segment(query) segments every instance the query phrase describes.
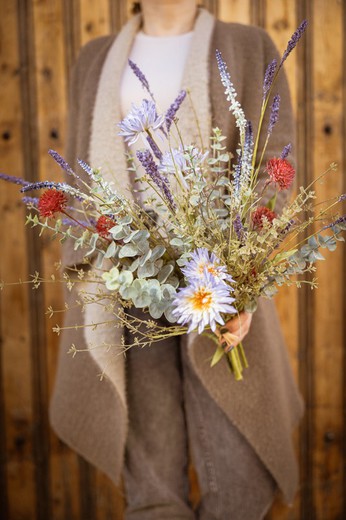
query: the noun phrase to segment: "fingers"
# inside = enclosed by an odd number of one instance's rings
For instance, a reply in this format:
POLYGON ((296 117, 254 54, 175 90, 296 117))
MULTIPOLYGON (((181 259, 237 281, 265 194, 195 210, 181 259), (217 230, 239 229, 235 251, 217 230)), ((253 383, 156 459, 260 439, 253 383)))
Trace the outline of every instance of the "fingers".
POLYGON ((227 322, 226 322, 225 326, 228 330, 230 332, 238 339, 238 343, 241 342, 248 333, 251 325, 252 318, 252 314, 244 311, 237 316, 227 322))

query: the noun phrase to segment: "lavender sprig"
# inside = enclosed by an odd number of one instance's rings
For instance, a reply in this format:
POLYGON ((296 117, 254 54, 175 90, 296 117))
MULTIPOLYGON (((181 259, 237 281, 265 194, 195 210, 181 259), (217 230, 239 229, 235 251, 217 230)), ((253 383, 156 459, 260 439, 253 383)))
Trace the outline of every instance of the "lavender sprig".
POLYGON ((46 188, 47 189, 55 189, 62 192, 66 193, 72 196, 76 199, 80 201, 91 199, 79 190, 71 186, 66 183, 59 183, 51 181, 41 181, 34 183, 30 183, 24 186, 20 191, 24 193, 28 191, 42 189, 46 188))
POLYGON ((244 234, 244 229, 242 224, 241 219, 239 214, 237 214, 233 222, 233 226, 239 241, 242 242, 244 234))
POLYGON ((172 195, 169 188, 169 183, 167 178, 163 177, 160 173, 151 153, 148 149, 143 151, 137 151, 136 153, 137 157, 143 166, 146 172, 162 192, 168 201, 172 209, 177 209, 172 195))
POLYGON ((251 120, 247 122, 245 135, 244 148, 242 158, 241 170, 240 185, 241 188, 246 188, 250 182, 252 170, 252 155, 254 142, 253 141, 253 132, 251 120))
POLYGON ((154 154, 157 159, 161 161, 162 157, 162 153, 152 137, 148 135, 147 138, 148 143, 154 154))
POLYGON ((229 109, 235 117, 236 121, 236 125, 239 129, 240 133, 241 143, 243 143, 247 122, 242 108, 238 100, 236 100, 237 94, 232 83, 225 63, 222 58, 221 52, 216 49, 216 57, 222 83, 225 88, 226 99, 231 102, 229 109))
POLYGON ((3 181, 11 182, 11 183, 23 186, 26 186, 30 184, 31 183, 19 177, 12 176, 2 173, 0 173, 0 179, 5 180, 3 181))
POLYGON ((277 66, 277 61, 278 60, 274 59, 272 61, 267 67, 265 74, 263 86, 263 101, 266 97, 266 96, 272 85, 275 73, 277 66))
POLYGON ((22 197, 22 202, 27 205, 31 205, 36 207, 38 205, 39 199, 40 198, 34 197, 24 196, 26 197, 22 197))
POLYGON ((287 45, 287 47, 283 55, 280 64, 280 68, 284 62, 295 47, 304 33, 306 29, 308 24, 307 20, 303 20, 302 22, 297 29, 293 34, 287 45))
POLYGON ((64 171, 68 174, 72 176, 77 179, 81 178, 75 173, 71 167, 63 157, 57 152, 49 148, 48 153, 64 171))
POLYGON ((282 151, 281 156, 282 159, 286 159, 289 154, 291 153, 292 147, 291 142, 284 147, 282 151))
POLYGON ((279 116, 280 99, 280 95, 278 94, 274 96, 273 102, 271 106, 271 111, 269 121, 268 130, 268 134, 271 134, 276 123, 277 123, 279 116))
POLYGON ((175 117, 177 112, 179 109, 186 96, 186 92, 185 90, 181 90, 181 91, 177 97, 174 101, 170 106, 165 115, 165 120, 167 131, 168 133, 175 117))
POLYGON ((132 70, 136 76, 139 80, 143 87, 149 94, 154 102, 155 102, 154 96, 150 89, 149 83, 146 77, 139 67, 133 61, 129 59, 128 62, 132 70))

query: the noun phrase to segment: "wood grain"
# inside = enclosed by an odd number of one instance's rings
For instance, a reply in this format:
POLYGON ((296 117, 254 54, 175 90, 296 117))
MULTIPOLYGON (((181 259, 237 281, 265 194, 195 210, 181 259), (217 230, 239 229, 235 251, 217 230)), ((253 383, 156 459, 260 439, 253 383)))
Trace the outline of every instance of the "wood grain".
MULTIPOLYGON (((0 519, 121 520, 124 515, 124 492, 60 441, 49 428, 47 412, 55 375, 58 339, 50 329, 61 317, 57 314, 51 321, 44 314, 48 304, 58 309, 63 308, 63 299, 56 287, 47 285, 37 292, 24 285, 13 285, 0 292, 0 338, 1 348, 0 371, 0 502, 0 519)), ((93 38, 118 30, 129 16, 132 0, 73 0, 0 2, 0 171, 34 180, 48 178, 59 180, 62 174, 47 154, 49 147, 63 153, 69 73, 81 46, 93 38)), ((291 509, 276 502, 267 516, 267 520, 334 520, 346 517, 344 498, 346 476, 344 471, 345 401, 346 359, 344 355, 346 290, 345 278, 346 252, 341 244, 336 252, 326 255, 327 260, 318 264, 319 289, 313 293, 308 289, 282 289, 276 302, 293 369, 306 403, 306 413, 296 440, 301 468, 301 489, 291 509)), ((346 59, 343 30, 346 26, 345 3, 338 0, 208 0, 204 4, 222 20, 259 25, 268 31, 278 48, 282 51, 290 35, 303 18, 309 18, 309 29, 303 41, 285 64, 297 121, 298 184, 307 184, 333 161, 346 165, 345 135, 346 59)), ((1 256, 1 278, 10 281, 25 279, 37 269, 49 277, 59 256, 59 245, 38 237, 36 231, 24 229, 24 210, 19 201, 18 186, 2 184, 0 194, 2 245, 6 254, 1 256)), ((346 191, 344 174, 341 168, 329 181, 316 185, 320 198, 332 197, 346 191)), ((198 487, 195 473, 191 467, 192 500, 198 499, 198 487)))

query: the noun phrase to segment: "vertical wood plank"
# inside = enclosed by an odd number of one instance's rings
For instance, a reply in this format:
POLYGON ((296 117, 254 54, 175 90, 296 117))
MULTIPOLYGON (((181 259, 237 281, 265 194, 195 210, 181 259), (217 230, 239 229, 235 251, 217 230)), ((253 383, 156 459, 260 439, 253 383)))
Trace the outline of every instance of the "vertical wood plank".
MULTIPOLYGON (((267 0, 262 3, 262 24, 273 40, 280 54, 285 50, 288 41, 298 25, 295 7, 291 0, 267 0)), ((289 287, 281 287, 275 301, 289 354, 292 367, 297 381, 298 379, 299 361, 298 357, 299 339, 298 332, 299 328, 298 305, 298 294, 299 290, 294 286, 289 287)), ((294 112, 297 113, 297 71, 301 69, 296 49, 289 57, 284 66, 289 84, 294 112)), ((277 518, 288 520, 292 520, 299 518, 300 502, 299 492, 294 502, 293 506, 289 508, 277 500, 266 518, 274 520, 277 518)), ((299 445, 299 432, 295 432, 295 441, 297 456, 299 445)), ((299 167, 297 173, 297 186, 302 184, 299 174, 299 167)), ((297 158, 298 154, 298 141, 293 153, 297 158)), ((296 189, 292 196, 296 196, 296 189)), ((300 44, 305 44, 303 40, 300 44)))
POLYGON ((111 33, 110 12, 109 0, 99 0, 96 2, 92 0, 84 0, 80 2, 80 23, 81 45, 83 45, 90 40, 103 35, 111 33))
MULTIPOLYGON (((2 479, 8 478, 3 492, 7 491, 1 512, 8 518, 18 518, 27 519, 36 517, 34 450, 32 432, 33 424, 33 408, 31 386, 31 365, 29 308, 25 284, 6 287, 1 295, 1 373, 5 419, 5 428, 1 440, 6 443, 1 447, 2 459, 2 479)), ((14 2, 1 2, 0 7, 0 41, 1 61, 0 104, 1 108, 0 143, 1 171, 16 176, 22 176, 24 158, 22 154, 23 136, 22 137, 23 119, 21 89, 25 63, 21 60, 20 37, 20 29, 18 25, 18 5, 14 2)), ((1 259, 1 278, 8 282, 28 279, 28 267, 24 225, 24 208, 20 200, 19 187, 2 183, 0 191, 2 252, 1 259)))
MULTIPOLYGON (((343 421, 343 399, 342 392, 343 372, 343 334, 342 321, 344 317, 342 305, 343 295, 342 274, 344 247, 340 247, 333 253, 325 252, 326 262, 317 263, 317 276, 319 280, 319 289, 314 292, 315 319, 314 324, 315 333, 314 354, 314 397, 312 478, 314 510, 316 520, 328 518, 341 518, 343 509, 342 483, 343 479, 342 445, 343 421)), ((313 131, 311 142, 313 153, 313 169, 315 178, 334 161, 340 164, 342 160, 342 116, 343 112, 342 99, 341 68, 343 48, 342 33, 342 4, 336 0, 331 0, 327 3, 322 0, 316 0, 313 4, 313 88, 313 131)), ((338 173, 328 176, 324 183, 316 183, 316 192, 319 199, 323 200, 340 195, 343 187, 342 173, 339 169, 338 173)))
MULTIPOLYGON (((62 181, 62 172, 55 164, 48 154, 48 149, 52 148, 62 153, 62 144, 64 140, 66 105, 66 61, 72 57, 68 55, 75 46, 76 32, 72 31, 69 35, 71 39, 67 46, 64 34, 64 15, 66 17, 63 1, 57 0, 53 2, 37 2, 33 4, 35 63, 35 77, 37 104, 38 147, 37 152, 37 175, 40 180, 49 179, 62 181)), ((41 390, 45 411, 45 421, 42 428, 47 430, 42 432, 50 446, 49 457, 49 464, 46 469, 48 474, 51 514, 57 520, 68 518, 72 520, 79 517, 78 484, 79 486, 78 459, 75 453, 64 446, 50 430, 47 419, 48 403, 52 390, 57 360, 58 338, 52 331, 52 326, 61 322, 62 317, 59 315, 50 320, 47 316, 44 322, 45 342, 44 349, 45 355, 41 363, 45 375, 44 382, 45 388, 41 390)), ((39 239, 42 250, 42 274, 47 278, 56 273, 53 267, 60 257, 59 242, 52 242, 47 234, 39 239)), ((64 307, 60 287, 44 283, 42 308, 40 309, 43 324, 44 313, 49 305, 58 310, 64 307)))
POLYGON ((254 3, 249 0, 219 0, 219 4, 218 8, 219 12, 219 19, 226 22, 232 22, 248 24, 251 23, 251 3, 254 3))

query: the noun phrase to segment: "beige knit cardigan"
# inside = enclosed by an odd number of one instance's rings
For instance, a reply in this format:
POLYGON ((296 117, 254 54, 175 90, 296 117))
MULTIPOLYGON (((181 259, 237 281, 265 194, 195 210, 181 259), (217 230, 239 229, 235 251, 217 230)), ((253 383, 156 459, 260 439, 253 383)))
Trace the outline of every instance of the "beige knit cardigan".
MULTIPOLYGON (((193 334, 188 335, 187 348, 191 362, 201 381, 215 401, 249 442, 275 480, 286 502, 292 503, 298 484, 298 470, 292 442, 292 431, 301 417, 303 409, 302 401, 294 381, 273 301, 261 299, 244 344, 250 366, 241 382, 236 382, 229 372, 226 362, 222 361, 211 369, 208 361, 214 349, 209 339, 193 334)), ((89 461, 109 475, 114 482, 118 484, 122 469, 127 430, 126 386, 124 366, 126 361, 123 356, 115 355, 116 350, 92 349, 78 354, 73 358, 67 354, 72 342, 80 349, 111 341, 119 343, 121 329, 97 328, 95 332, 83 333, 80 328, 73 328, 76 324, 96 322, 92 309, 85 317, 78 308, 71 308, 66 314, 65 326, 72 327, 63 331, 55 386, 50 407, 50 421, 57 435, 89 461), (101 382, 98 377, 102 371, 106 376, 101 382)), ((95 167, 102 166, 105 177, 115 176, 118 188, 129 195, 127 188, 130 184, 125 167, 123 142, 117 136, 116 123, 120 118, 118 92, 120 79, 135 34, 140 24, 140 15, 132 19, 117 36, 102 37, 91 42, 83 48, 72 73, 66 159, 75 166, 77 157, 89 162, 95 167)), ((228 149, 235 151, 238 139, 233 117, 230 113, 216 66, 215 48, 222 52, 247 118, 251 120, 256 128, 262 97, 262 83, 266 65, 278 54, 269 37, 261 28, 218 22, 206 11, 200 10, 182 85, 190 89, 202 127, 202 133, 206 141, 211 125, 219 126, 227 137, 228 149)), ((280 119, 265 157, 277 155, 288 142, 294 142, 294 125, 286 78, 283 73, 277 87, 281 97, 280 119)), ((64 266, 81 263, 84 252, 73 250, 73 244, 66 244, 63 253, 64 266)), ((187 107, 179 115, 189 143, 194 137, 194 129, 189 120, 187 107)), ((72 306, 78 296, 74 290, 66 295, 67 303, 72 306)), ((282 194, 277 202, 280 209, 284 201, 282 194)))

